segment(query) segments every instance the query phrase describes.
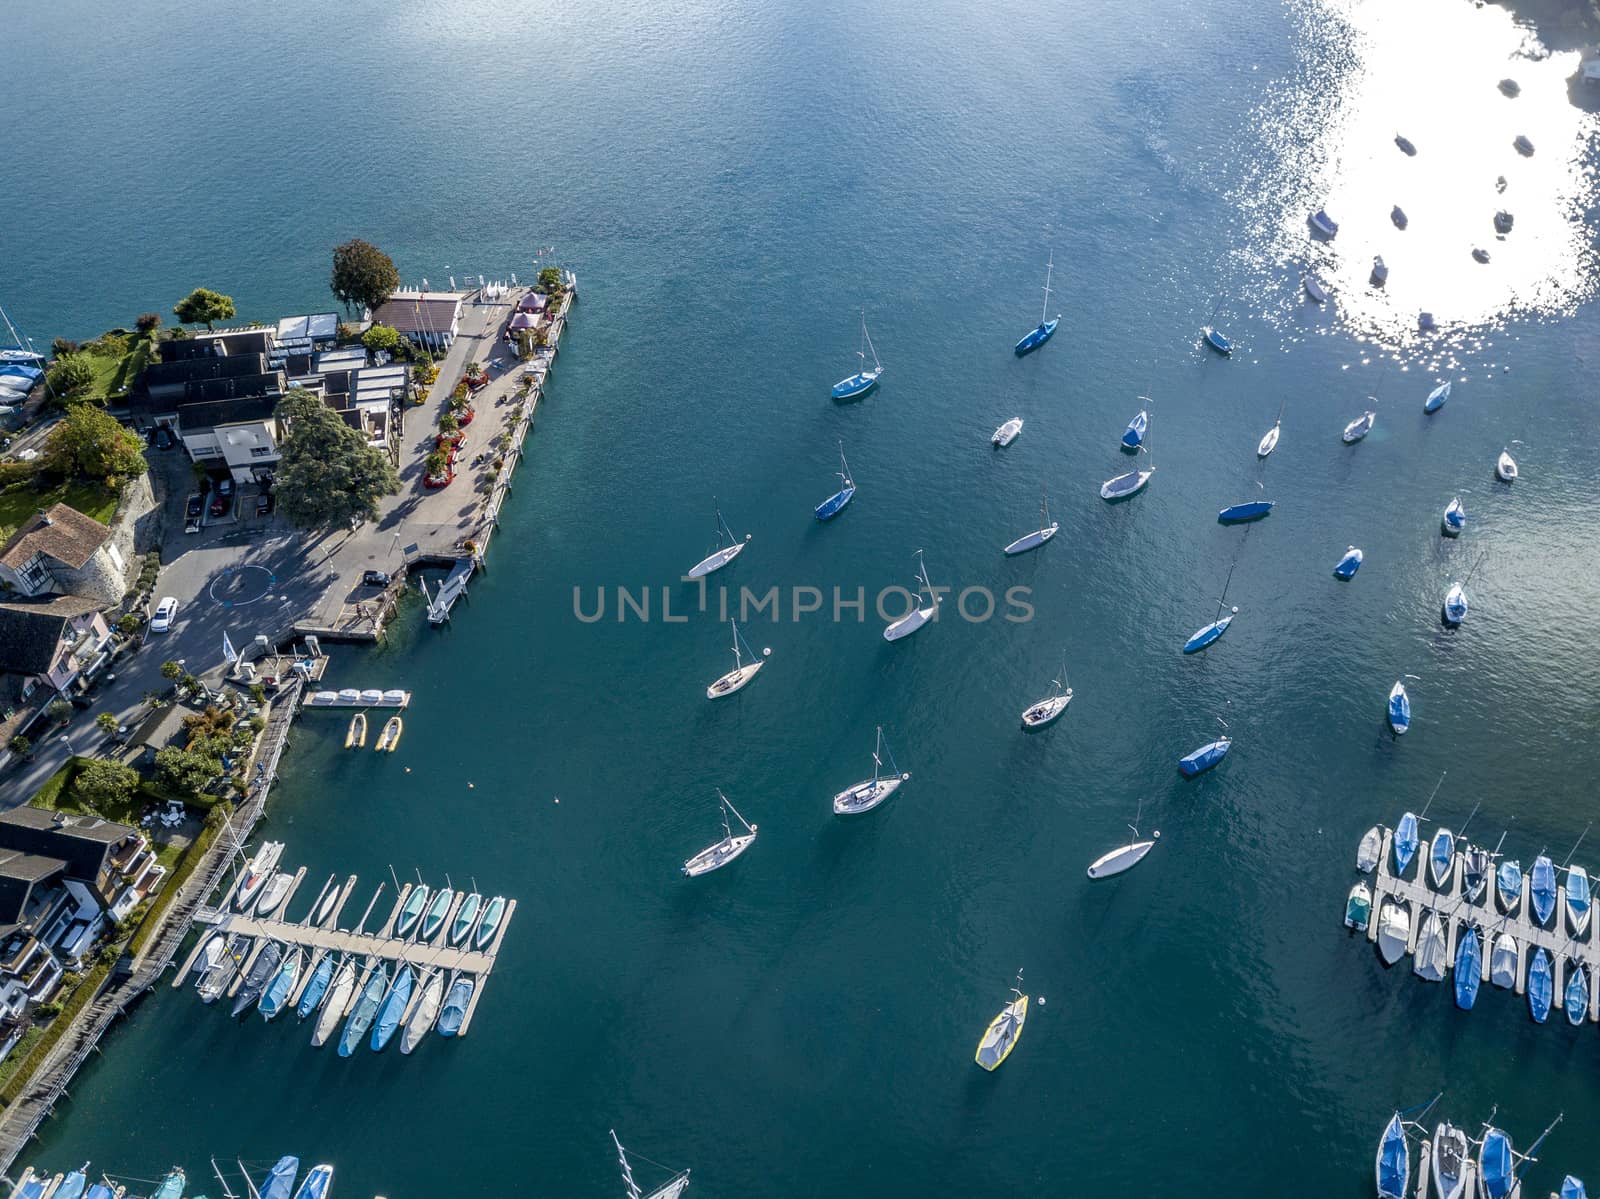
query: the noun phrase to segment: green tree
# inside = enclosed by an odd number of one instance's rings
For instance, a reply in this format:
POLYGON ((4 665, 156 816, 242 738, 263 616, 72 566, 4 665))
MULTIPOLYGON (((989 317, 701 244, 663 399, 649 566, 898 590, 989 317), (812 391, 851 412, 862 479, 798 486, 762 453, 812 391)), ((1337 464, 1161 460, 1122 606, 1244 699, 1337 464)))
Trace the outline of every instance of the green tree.
POLYGON ((111 760, 98 759, 86 763, 80 768, 73 782, 73 792, 81 802, 95 811, 106 812, 127 803, 136 792, 140 782, 139 774, 130 767, 111 760))
POLYGON ((57 357, 47 372, 46 379, 47 385, 58 397, 69 398, 78 396, 85 392, 95 381, 95 369, 83 353, 69 353, 57 357))
POLYGON ((32 743, 29 738, 21 734, 17 734, 11 738, 7 745, 10 751, 20 757, 27 757, 31 754, 32 743))
POLYGON ((540 269, 537 278, 538 290, 548 295, 555 295, 563 291, 563 279, 561 270, 555 266, 540 269))
POLYGON ((160 668, 160 673, 165 679, 176 681, 184 675, 184 666, 175 660, 168 660, 163 662, 160 668))
POLYGON ((378 517, 378 499, 399 491, 399 479, 387 454, 367 444, 365 438, 310 392, 297 388, 287 393, 277 406, 276 417, 289 430, 281 448, 282 458, 277 474, 278 506, 291 523, 303 529, 331 528, 378 517))
POLYGON ((46 715, 52 720, 62 725, 67 725, 73 711, 72 706, 68 701, 59 698, 50 702, 45 709, 46 715))
POLYGON ((160 314, 155 312, 149 312, 139 315, 136 319, 135 326, 138 332, 146 336, 152 335, 162 325, 162 318, 160 314))
POLYGON ((100 729, 108 734, 116 734, 121 725, 116 715, 110 712, 100 712, 95 719, 95 723, 100 729))
POLYGON ((110 482, 142 473, 147 468, 138 437, 102 409, 80 404, 71 409, 50 433, 45 446, 45 460, 50 469, 67 477, 81 476, 110 482))
POLYGON ((197 288, 176 304, 173 311, 180 322, 190 324, 204 324, 211 330, 215 321, 234 319, 235 307, 232 297, 204 288, 197 288))
POLYGON ((383 251, 362 239, 353 239, 334 248, 330 285, 333 294, 349 311, 364 307, 374 311, 399 288, 400 278, 392 260, 383 251))
POLYGON ((115 627, 117 631, 125 636, 132 636, 138 631, 140 624, 137 614, 130 612, 123 615, 116 623, 115 627))
POLYGON ((392 353, 396 351, 402 339, 394 328, 380 324, 374 324, 363 333, 361 340, 364 347, 371 353, 386 352, 392 353))
POLYGON ((221 765, 216 759, 173 746, 169 746, 158 751, 155 758, 155 764, 159 779, 181 793, 188 795, 198 795, 204 787, 221 773, 221 765))
POLYGON ((449 468, 448 456, 442 451, 436 450, 427 455, 424 460, 424 470, 429 477, 436 478, 444 478, 449 468))

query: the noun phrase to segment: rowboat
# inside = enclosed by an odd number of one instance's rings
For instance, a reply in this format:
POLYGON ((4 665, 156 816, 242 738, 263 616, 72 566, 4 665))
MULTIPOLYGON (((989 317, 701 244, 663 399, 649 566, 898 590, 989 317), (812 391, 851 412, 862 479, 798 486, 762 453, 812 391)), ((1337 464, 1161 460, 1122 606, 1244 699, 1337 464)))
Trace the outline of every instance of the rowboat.
POLYGON ((414 972, 410 964, 402 964, 398 971, 393 985, 381 1004, 372 1026, 369 1044, 370 1049, 375 1052, 382 1051, 395 1033, 410 1002, 415 980, 414 972))
POLYGON ((1202 330, 1203 338, 1207 345, 1218 353, 1224 356, 1231 356, 1233 347, 1230 339, 1219 330, 1208 326, 1202 330))
POLYGON ((1346 551, 1334 568, 1333 573, 1339 579, 1350 580, 1359 569, 1364 559, 1363 551, 1353 545, 1348 547, 1346 551))
POLYGON ((313 969, 309 979, 297 1002, 296 1011, 298 1019, 303 1020, 316 1010, 326 995, 333 980, 336 964, 332 953, 324 953, 313 969))
POLYGON ((687 572, 687 578, 700 578, 723 568, 739 555, 751 539, 748 533, 742 541, 734 535, 717 506, 716 511, 716 548, 687 572))
POLYGON ((1344 923, 1345 927, 1358 931, 1365 931, 1370 923, 1372 900, 1372 893, 1365 882, 1359 881, 1352 886, 1348 895, 1344 923))
POLYGON ((294 875, 284 872, 276 873, 262 890, 256 912, 259 917, 269 916, 282 902, 294 880, 294 875))
POLYGON ((428 908, 417 939, 422 943, 430 942, 443 926, 455 897, 455 892, 451 887, 447 886, 438 891, 428 908))
POLYGON ((473 936, 474 948, 481 950, 490 944, 498 930, 506 908, 506 902, 503 897, 497 896, 490 899, 485 906, 483 915, 473 936))
POLYGON ((1438 1199, 1468 1199, 1466 1191, 1470 1175, 1469 1142, 1465 1132, 1445 1121, 1436 1127, 1432 1148, 1432 1173, 1438 1199))
POLYGON ((441 1036, 451 1037, 458 1035, 475 990, 475 979, 470 975, 458 974, 449 985, 436 1027, 441 1036))
POLYGON ((1021 992, 1022 974, 1020 969, 1012 993, 1015 998, 1004 1006, 986 1028, 975 1053, 975 1061, 986 1071, 993 1071, 1007 1059, 1016 1046, 1026 1021, 1029 997, 1021 992))
POLYGON ((835 795, 832 804, 834 813, 841 816, 856 815, 871 811, 892 796, 902 783, 909 779, 909 772, 900 772, 884 738, 882 727, 877 728, 877 742, 872 756, 874 767, 873 778, 854 785, 835 795), (888 755, 890 770, 886 775, 882 770, 884 753, 888 755))
POLYGON ((1469 1010, 1474 1006, 1480 986, 1482 961, 1480 939, 1476 927, 1469 925, 1459 938, 1453 976, 1456 1005, 1462 1010, 1469 1010))
POLYGON ((1380 859, 1382 846, 1382 833, 1379 827, 1373 825, 1363 836, 1359 844, 1356 862, 1357 869, 1363 873, 1371 873, 1380 859))
POLYGON ((730 618, 733 634, 734 668, 706 688, 707 699, 716 699, 730 696, 744 688, 764 666, 764 659, 757 657, 743 641, 734 619, 730 618))
POLYGON ((1552 1005, 1553 995, 1553 980, 1550 956, 1543 946, 1536 947, 1528 972, 1526 987, 1531 1017, 1537 1024, 1546 1022, 1552 1005))
POLYGON ((375 746, 377 752, 393 752, 397 747, 403 731, 403 725, 402 718, 398 715, 393 715, 386 721, 375 746))
POLYGON ((919 564, 918 577, 918 591, 914 602, 916 606, 904 616, 889 624, 885 629, 883 635, 886 641, 897 641, 914 633, 935 617, 938 601, 927 575, 922 550, 917 550, 919 564), (921 606, 921 595, 923 590, 927 590, 929 598, 926 606, 921 606))
POLYGON ((312 1047, 321 1047, 346 1013, 357 982, 356 963, 354 957, 347 957, 339 967, 318 1016, 311 1041, 312 1047))
POLYGON ((856 489, 843 453, 841 441, 839 448, 841 466, 838 475, 841 489, 817 506, 814 511, 817 520, 824 521, 832 519, 853 499, 856 489))
POLYGON ((682 873, 687 877, 698 877, 725 866, 744 853, 756 838, 758 825, 748 824, 718 788, 717 793, 719 800, 724 831, 724 837, 692 857, 683 864, 682 873), (732 834, 728 816, 730 811, 747 831, 737 836, 732 834))
POLYGON ((1410 934, 1410 910, 1391 899, 1385 898, 1380 909, 1377 945, 1381 959, 1388 965, 1392 965, 1405 953, 1410 934))
POLYGON ((992 435, 992 444, 998 448, 1009 446, 1021 432, 1024 422, 1021 417, 1014 417, 1007 420, 996 429, 992 435))
POLYGON ((1387 709, 1388 722, 1395 735, 1402 735, 1408 731, 1411 720, 1411 708, 1409 698, 1402 681, 1396 681, 1389 694, 1387 709))
POLYGON ((1442 980, 1447 966, 1447 947, 1444 927, 1437 911, 1429 911, 1419 932, 1413 956, 1413 969, 1415 974, 1426 981, 1437 982, 1442 980))
POLYGON ((1424 404, 1424 412, 1430 414, 1436 412, 1443 407, 1450 397, 1452 388, 1452 381, 1447 381, 1429 392, 1424 404))
POLYGON ((404 939, 417 923, 426 907, 431 891, 426 885, 418 884, 409 894, 395 921, 394 937, 404 939))
POLYGON ((1517 942, 1509 932, 1501 932, 1495 940, 1490 962, 1490 981, 1494 986, 1510 989, 1516 984, 1519 964, 1517 942))
POLYGON ((1226 524, 1247 522, 1265 517, 1274 509, 1275 501, 1261 500, 1232 505, 1219 511, 1218 521, 1226 524))
POLYGON ((338 1056, 349 1057, 353 1054, 373 1022, 388 987, 388 965, 380 962, 368 974, 345 1024, 338 1048, 338 1056))
POLYGON ((1003 548, 1003 553, 1008 556, 1014 556, 1029 551, 1042 545, 1056 534, 1059 528, 1058 523, 1050 520, 1047 499, 1042 489, 1041 494, 1041 523, 1039 529, 1025 534, 1003 548))
POLYGON ((1504 449, 1497 460, 1495 471, 1497 478, 1504 482, 1510 483, 1515 481, 1519 475, 1518 465, 1509 453, 1508 449, 1504 449))
POLYGON ((1319 209, 1309 217, 1309 222, 1315 232, 1325 238, 1331 239, 1335 237, 1339 229, 1339 224, 1330 217, 1324 209, 1319 209))
POLYGON ((1121 439, 1121 446, 1128 450, 1136 451, 1142 443, 1147 432, 1149 420, 1147 411, 1141 410, 1129 423, 1121 439))
POLYGON ((1126 499, 1136 494, 1146 486, 1154 472, 1154 465, 1146 469, 1127 472, 1109 479, 1103 483, 1100 489, 1101 498, 1110 501, 1114 501, 1126 499))
POLYGON ((1053 270, 1053 249, 1047 264, 1047 278, 1043 289, 1044 297, 1040 324, 1021 338, 1014 347, 1015 354, 1019 357, 1026 355, 1044 344, 1055 332, 1059 324, 1060 318, 1059 314, 1052 319, 1046 319, 1051 291, 1050 283, 1053 270))
POLYGON ((344 744, 346 749, 364 747, 367 735, 367 718, 365 712, 358 712, 353 716, 348 728, 344 744))
POLYGON ((1376 414, 1375 410, 1368 410, 1361 416, 1346 425, 1342 434, 1342 439, 1345 444, 1352 444, 1365 438, 1371 431, 1375 422, 1376 414))
POLYGON ((884 370, 872 344, 865 323, 863 310, 861 320, 861 347, 858 351, 858 372, 836 383, 831 390, 831 398, 837 401, 853 400, 864 396, 878 384, 884 370), (865 357, 869 351, 874 359, 874 368, 865 368, 865 357))
POLYGON ((460 945, 470 932, 479 915, 483 901, 481 894, 473 891, 463 900, 452 921, 448 939, 450 945, 460 945))
POLYGON ((1376 1191, 1379 1199, 1409 1199, 1410 1157, 1404 1122, 1400 1112, 1396 1110, 1381 1135, 1375 1163, 1376 1191))
POLYGON ((1457 537, 1464 529, 1467 518, 1463 503, 1459 497, 1454 497, 1444 510, 1441 527, 1443 535, 1449 537, 1457 537))
POLYGON ((1180 759, 1178 768, 1185 777, 1192 778, 1216 765, 1227 753, 1231 746, 1231 738, 1224 736, 1202 746, 1180 759))
POLYGON ((441 1008, 446 978, 443 969, 436 969, 429 972, 420 986, 420 996, 414 1010, 406 1022, 400 1045, 401 1054, 410 1054, 423 1037, 433 1027, 441 1008))

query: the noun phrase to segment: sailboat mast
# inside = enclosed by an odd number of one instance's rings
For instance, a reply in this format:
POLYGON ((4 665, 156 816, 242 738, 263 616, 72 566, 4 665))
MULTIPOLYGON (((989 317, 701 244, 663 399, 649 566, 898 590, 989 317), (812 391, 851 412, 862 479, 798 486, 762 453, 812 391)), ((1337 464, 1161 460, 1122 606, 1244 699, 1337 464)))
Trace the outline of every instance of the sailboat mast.
POLYGON ((1441 776, 1423 809, 1423 811, 1419 816, 1419 820, 1426 816, 1427 811, 1442 785, 1448 771, 1441 771, 1441 776))
POLYGON ((1051 290, 1050 283, 1053 270, 1053 249, 1047 264, 1047 279, 1044 288, 1044 299, 1041 314, 1041 327, 1047 322, 1048 312, 1048 301, 1051 290))
POLYGON ((630 1199, 642 1199, 642 1193, 635 1181, 625 1151, 616 1136, 615 1132, 611 1129, 611 1135, 618 1154, 619 1162, 622 1174, 630 1199))

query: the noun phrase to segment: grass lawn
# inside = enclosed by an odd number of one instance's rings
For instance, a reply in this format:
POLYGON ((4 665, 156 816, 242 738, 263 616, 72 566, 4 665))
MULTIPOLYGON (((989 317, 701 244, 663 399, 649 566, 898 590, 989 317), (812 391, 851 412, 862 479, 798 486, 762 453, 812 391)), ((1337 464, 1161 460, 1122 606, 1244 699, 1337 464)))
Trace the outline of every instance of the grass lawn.
POLYGON ((88 343, 82 350, 95 372, 94 381, 84 393, 86 399, 103 399, 118 396, 127 391, 149 360, 151 343, 146 337, 133 338, 131 347, 125 352, 118 350, 115 338, 109 346, 99 342, 88 343))
POLYGON ((43 492, 36 490, 31 482, 17 483, 0 494, 0 544, 11 537, 17 528, 39 509, 61 502, 103 523, 108 523, 116 508, 118 495, 98 482, 80 480, 62 483, 43 492))

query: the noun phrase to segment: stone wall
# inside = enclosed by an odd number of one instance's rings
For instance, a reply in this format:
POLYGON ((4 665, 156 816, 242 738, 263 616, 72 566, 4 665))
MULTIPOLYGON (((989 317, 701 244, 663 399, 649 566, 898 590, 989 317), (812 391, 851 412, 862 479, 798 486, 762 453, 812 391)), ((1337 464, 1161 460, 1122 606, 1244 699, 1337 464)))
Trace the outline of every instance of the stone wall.
POLYGON ((108 544, 115 547, 124 565, 119 573, 105 548, 101 549, 79 574, 93 574, 93 580, 72 588, 73 592, 111 603, 119 602, 139 573, 142 555, 158 538, 159 506, 148 474, 141 474, 125 485, 110 526, 108 544))

